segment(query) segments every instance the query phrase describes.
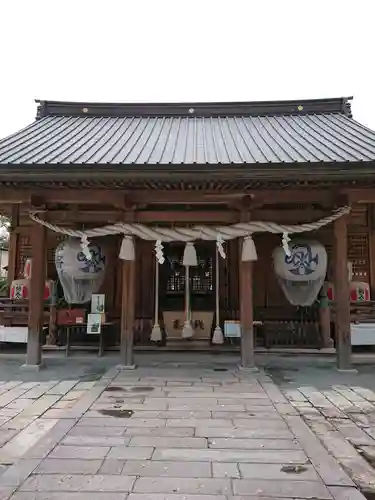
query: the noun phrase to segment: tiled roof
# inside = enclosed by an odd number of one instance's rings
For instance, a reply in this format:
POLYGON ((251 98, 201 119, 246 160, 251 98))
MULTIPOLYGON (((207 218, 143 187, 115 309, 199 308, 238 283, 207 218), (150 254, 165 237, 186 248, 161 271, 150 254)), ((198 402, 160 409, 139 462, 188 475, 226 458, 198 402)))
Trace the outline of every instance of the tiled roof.
POLYGON ((100 114, 96 109, 80 108, 80 112, 75 112, 70 102, 69 117, 61 106, 49 112, 42 109, 41 118, 20 132, 0 141, 0 164, 122 164, 131 165, 154 164, 222 164, 354 162, 364 162, 375 161, 375 133, 352 119, 346 109, 347 101, 340 99, 340 108, 330 107, 330 112, 324 112, 324 106, 305 108, 303 104, 289 111, 279 107, 277 112, 270 109, 261 116, 252 116, 250 103, 236 103, 234 110, 225 109, 225 104, 220 105, 220 110, 211 113, 208 107, 203 113, 190 107, 186 113, 169 112, 162 116, 159 108, 156 117, 154 112, 136 114, 137 105, 131 106, 133 116, 128 115, 130 106, 120 113, 117 108, 102 110, 103 116, 90 116, 100 114))

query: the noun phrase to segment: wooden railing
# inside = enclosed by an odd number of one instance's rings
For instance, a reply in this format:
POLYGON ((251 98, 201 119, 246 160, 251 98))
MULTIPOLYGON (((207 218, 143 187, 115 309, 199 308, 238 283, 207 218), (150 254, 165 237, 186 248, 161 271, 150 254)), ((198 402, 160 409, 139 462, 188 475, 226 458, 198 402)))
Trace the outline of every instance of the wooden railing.
MULTIPOLYGON (((7 298, 0 298, 0 324, 4 326, 28 326, 29 306, 28 301, 19 300, 15 300, 7 298)), ((44 324, 48 325, 50 320, 50 306, 46 304, 44 311, 44 324)))
MULTIPOLYGON (((375 301, 368 301, 370 302, 356 303, 352 303, 350 308, 351 320, 353 322, 361 323, 362 322, 375 322, 375 301)), ((336 314, 335 303, 331 303, 331 322, 334 322, 336 314)))

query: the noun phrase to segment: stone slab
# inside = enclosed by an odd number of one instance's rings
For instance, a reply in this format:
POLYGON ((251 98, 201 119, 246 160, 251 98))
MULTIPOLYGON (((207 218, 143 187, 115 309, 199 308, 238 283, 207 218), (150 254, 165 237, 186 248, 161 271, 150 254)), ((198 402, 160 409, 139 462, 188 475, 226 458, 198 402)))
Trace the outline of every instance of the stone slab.
POLYGON ((54 474, 45 474, 41 475, 34 475, 28 478, 20 488, 21 491, 40 492, 69 492, 78 492, 82 491, 91 492, 127 492, 131 491, 135 481, 135 477, 124 476, 120 475, 84 475, 78 474, 74 475, 54 474))
POLYGON ((249 479, 257 479, 291 481, 321 481, 320 477, 312 466, 307 464, 300 466, 290 466, 284 463, 276 464, 252 464, 240 463, 239 468, 242 478, 249 479))
POLYGON ((99 459, 103 459, 107 455, 111 448, 107 446, 100 446, 95 447, 85 446, 64 446, 60 445, 55 448, 49 455, 50 458, 73 459, 78 459, 83 457, 87 460, 99 459))
POLYGON ((296 440, 278 439, 248 439, 244 438, 240 439, 222 438, 209 438, 208 443, 208 448, 229 449, 244 449, 262 450, 260 449, 269 450, 289 450, 302 449, 296 440))
POLYGON ((200 427, 198 426, 207 427, 233 427, 233 424, 231 420, 221 419, 192 419, 188 418, 186 419, 169 419, 165 422, 167 427, 200 427))
POLYGON ((133 476, 160 477, 203 478, 207 478, 211 477, 211 464, 207 462, 199 462, 155 461, 143 461, 127 460, 122 471, 123 474, 133 476))
POLYGON ((159 427, 153 428, 147 427, 130 427, 125 430, 125 436, 147 436, 170 437, 193 437, 195 431, 193 427, 185 427, 181 428, 177 427, 159 427))
POLYGON ((322 482, 312 481, 287 481, 263 480, 233 479, 233 489, 235 495, 245 495, 261 497, 263 496, 276 497, 282 497, 306 499, 312 499, 331 500, 331 496, 328 490, 322 482))
POLYGON ((62 445, 69 446, 83 446, 98 447, 127 446, 131 438, 130 437, 116 436, 81 436, 74 436, 68 435, 62 440, 62 445))
POLYGON ((328 488, 334 500, 366 500, 365 496, 356 488, 340 487, 330 487, 328 488))
POLYGON ((368 493, 375 494, 375 470, 369 463, 359 456, 357 459, 349 458, 343 458, 339 460, 344 469, 348 474, 357 486, 359 486, 364 493, 368 493))
POLYGON ((322 479, 327 486, 354 486, 354 484, 349 477, 335 460, 329 455, 327 451, 308 427, 301 419, 300 417, 294 416, 286 416, 285 418, 288 424, 295 436, 299 441, 306 453, 306 454, 322 479))
POLYGON ((143 446, 163 448, 207 448, 207 441, 205 438, 191 437, 168 437, 146 436, 135 436, 131 438, 129 445, 130 447, 135 446, 143 446))
POLYGON ((25 458, 44 458, 50 453, 66 434, 73 427, 77 420, 69 419, 65 420, 61 420, 49 431, 47 435, 34 446, 28 450, 24 457, 25 458))
MULTIPOLYGON (((120 493, 86 492, 49 492, 47 497, 45 492, 25 492, 19 491, 12 496, 11 500, 127 500, 127 493, 120 493)), ((4 500, 1 498, 0 496, 0 500, 4 500)))
POLYGON ((16 488, 20 486, 26 479, 36 468, 39 464, 41 460, 35 459, 23 459, 16 462, 5 471, 0 477, 0 488, 7 488, 11 487, 16 488))
MULTIPOLYGON (((74 426, 69 432, 66 436, 75 437, 122 437, 126 431, 126 429, 122 427, 111 427, 107 426, 103 427, 93 426, 74 426)), ((142 428, 141 431, 143 432, 146 430, 142 428)))
MULTIPOLYGON (((165 427, 166 423, 166 419, 138 419, 117 418, 111 417, 113 418, 102 417, 104 418, 82 418, 77 425, 80 427, 92 426, 107 427, 140 427, 165 427)), ((190 421, 189 419, 183 420, 185 423, 185 425, 175 425, 181 427, 195 427, 192 425, 188 425, 190 421)), ((172 421, 174 422, 179 421, 177 419, 172 421)))
POLYGON ((239 470, 238 465, 237 463, 214 462, 211 464, 212 468, 212 473, 213 477, 218 478, 240 478, 240 474, 239 470))
POLYGON ((127 500, 227 500, 228 497, 221 495, 203 495, 197 494, 199 495, 194 494, 190 495, 191 494, 171 494, 167 493, 163 494, 144 493, 146 494, 138 493, 132 493, 128 496, 127 500))
POLYGON ((106 458, 116 459, 131 460, 145 460, 150 459, 154 451, 154 447, 112 447, 106 458))
POLYGON ((47 458, 43 460, 35 472, 38 474, 96 474, 99 470, 102 464, 102 460, 88 460, 83 457, 80 459, 67 459, 47 458))
POLYGON ((240 462, 257 463, 275 463, 304 464, 307 460, 307 456, 300 450, 292 451, 276 450, 278 451, 247 450, 189 449, 181 449, 173 448, 159 449, 157 448, 152 458, 154 460, 166 460, 193 461, 226 462, 240 462))
POLYGON ((102 464, 99 470, 99 474, 121 474, 122 471, 125 464, 125 460, 109 459, 105 459, 102 463, 102 464))
POLYGON ((230 480, 213 478, 201 478, 197 479, 191 478, 154 478, 140 477, 136 482, 133 489, 134 493, 173 493, 211 495, 228 495, 232 493, 230 480))
POLYGON ((285 422, 281 418, 277 419, 260 419, 262 420, 256 419, 233 419, 234 427, 243 427, 253 429, 253 428, 274 429, 274 430, 279 429, 287 429, 285 422))
POLYGON ((0 456, 2 460, 7 457, 12 458, 20 458, 54 427, 58 422, 57 420, 49 419, 40 420, 34 421, 3 446, 0 451, 0 456))
POLYGON ((211 418, 211 411, 207 410, 202 411, 200 410, 135 410, 131 418, 137 418, 146 419, 150 418, 163 419, 187 418, 202 419, 206 419, 211 418))
POLYGON ((254 439, 293 439, 293 434, 287 429, 283 429, 243 428, 225 427, 227 428, 204 426, 198 426, 195 430, 195 436, 199 437, 226 438, 236 438, 243 439, 241 438, 254 439))

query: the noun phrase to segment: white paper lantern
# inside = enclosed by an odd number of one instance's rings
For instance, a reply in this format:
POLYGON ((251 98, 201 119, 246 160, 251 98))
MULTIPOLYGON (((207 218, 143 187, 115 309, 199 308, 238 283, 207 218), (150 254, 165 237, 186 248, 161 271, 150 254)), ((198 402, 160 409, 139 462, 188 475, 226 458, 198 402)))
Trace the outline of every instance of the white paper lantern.
POLYGON ((73 239, 61 242, 55 252, 55 263, 58 274, 64 293, 65 300, 69 303, 80 304, 88 302, 91 298, 92 294, 98 291, 103 281, 105 272, 105 256, 101 247, 97 245, 89 245, 89 249, 91 254, 91 259, 88 259, 84 254, 79 240, 73 239))
POLYGON ((312 305, 316 299, 325 279, 327 268, 327 254, 323 245, 316 241, 297 239, 288 244, 291 252, 290 256, 286 255, 284 250, 281 246, 276 248, 273 254, 274 269, 278 280, 288 301, 293 305, 306 306, 312 305))

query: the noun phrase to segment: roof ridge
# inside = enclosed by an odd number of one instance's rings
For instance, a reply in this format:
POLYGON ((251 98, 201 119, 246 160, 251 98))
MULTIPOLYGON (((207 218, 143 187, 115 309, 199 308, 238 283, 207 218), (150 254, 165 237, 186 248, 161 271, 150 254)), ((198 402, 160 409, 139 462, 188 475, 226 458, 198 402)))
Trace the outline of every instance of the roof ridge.
POLYGON ((194 102, 188 103, 184 102, 166 103, 114 103, 35 100, 38 104, 37 119, 49 116, 81 116, 100 117, 153 116, 157 117, 164 116, 202 117, 259 116, 295 115, 336 113, 341 113, 351 118, 351 97, 290 100, 260 101, 214 102, 194 102))

